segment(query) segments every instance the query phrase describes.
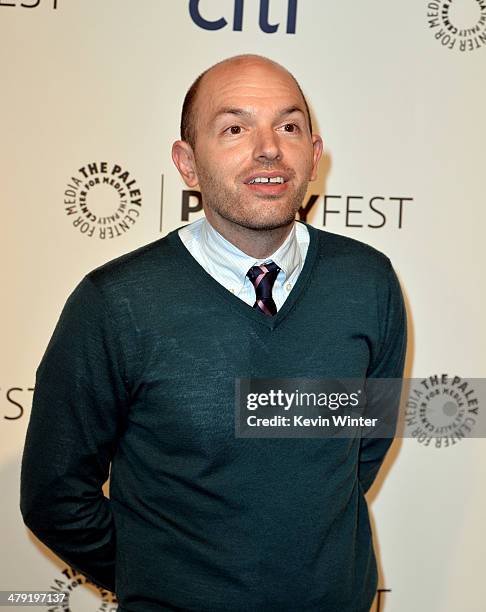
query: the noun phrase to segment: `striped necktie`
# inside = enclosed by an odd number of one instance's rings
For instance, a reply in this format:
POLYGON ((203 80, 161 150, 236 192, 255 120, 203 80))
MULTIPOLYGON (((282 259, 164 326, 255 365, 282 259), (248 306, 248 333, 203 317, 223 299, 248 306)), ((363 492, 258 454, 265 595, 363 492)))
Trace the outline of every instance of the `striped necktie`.
POLYGON ((277 311, 276 305, 272 297, 272 289, 280 269, 272 260, 270 262, 256 266, 251 267, 247 274, 255 289, 256 296, 256 300, 252 308, 259 310, 269 316, 275 315, 277 311))

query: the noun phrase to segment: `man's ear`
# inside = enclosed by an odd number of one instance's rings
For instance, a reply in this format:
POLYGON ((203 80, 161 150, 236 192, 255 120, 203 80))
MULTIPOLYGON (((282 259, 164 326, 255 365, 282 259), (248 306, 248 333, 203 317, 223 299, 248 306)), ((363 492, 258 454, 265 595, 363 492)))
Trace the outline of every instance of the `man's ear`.
POLYGON ((323 139, 318 135, 314 134, 312 135, 313 149, 313 165, 311 173, 310 181, 316 180, 318 172, 318 166, 323 150, 323 139))
POLYGON ((193 148, 186 141, 179 140, 174 142, 172 148, 172 159, 181 176, 188 187, 192 188, 198 185, 198 179, 196 171, 193 148))

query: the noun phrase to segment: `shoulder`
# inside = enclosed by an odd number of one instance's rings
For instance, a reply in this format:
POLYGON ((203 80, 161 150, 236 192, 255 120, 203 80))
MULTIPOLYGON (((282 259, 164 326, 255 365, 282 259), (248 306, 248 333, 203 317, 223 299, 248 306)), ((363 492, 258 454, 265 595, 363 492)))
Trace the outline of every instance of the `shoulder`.
POLYGON ((176 235, 178 230, 174 230, 165 236, 108 261, 88 272, 85 277, 102 293, 122 289, 125 294, 127 290, 140 293, 147 286, 155 284, 157 280, 164 278, 170 268, 176 268, 177 237, 176 235))
POLYGON ((389 258, 386 254, 372 246, 362 241, 349 237, 313 227, 308 225, 309 233, 314 236, 317 240, 318 257, 324 262, 340 267, 358 269, 362 271, 366 270, 370 272, 374 271, 380 273, 388 273, 391 267, 391 263, 389 258))

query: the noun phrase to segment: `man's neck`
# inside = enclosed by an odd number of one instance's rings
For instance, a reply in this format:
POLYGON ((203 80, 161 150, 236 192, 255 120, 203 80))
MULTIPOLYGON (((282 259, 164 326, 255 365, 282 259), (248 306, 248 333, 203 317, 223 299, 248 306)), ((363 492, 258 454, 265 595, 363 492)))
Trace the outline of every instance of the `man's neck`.
POLYGON ((206 214, 206 219, 217 232, 239 249, 248 255, 257 259, 264 259, 274 253, 283 243, 289 234, 295 222, 295 219, 286 225, 271 229, 260 229, 256 230, 244 227, 231 222, 228 222, 214 215, 210 215, 206 214))

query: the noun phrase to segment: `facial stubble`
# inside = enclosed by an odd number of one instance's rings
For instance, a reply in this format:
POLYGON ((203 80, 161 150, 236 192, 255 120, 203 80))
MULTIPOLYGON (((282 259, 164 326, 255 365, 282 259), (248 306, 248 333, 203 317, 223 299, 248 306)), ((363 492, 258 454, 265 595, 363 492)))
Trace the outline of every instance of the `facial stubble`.
MULTIPOLYGON (((296 189, 291 194, 275 195, 263 195, 255 196, 250 193, 246 196, 240 191, 246 187, 241 179, 235 180, 236 189, 232 190, 225 185, 213 174, 208 172, 198 164, 198 174, 199 184, 202 196, 203 206, 215 213, 224 219, 249 230, 269 231, 281 227, 288 226, 294 219, 303 202, 307 190, 308 182, 303 182, 297 185, 296 189)), ((296 176, 293 171, 285 170, 292 180, 296 176)), ((266 168, 270 172, 272 168, 266 168)))

